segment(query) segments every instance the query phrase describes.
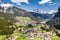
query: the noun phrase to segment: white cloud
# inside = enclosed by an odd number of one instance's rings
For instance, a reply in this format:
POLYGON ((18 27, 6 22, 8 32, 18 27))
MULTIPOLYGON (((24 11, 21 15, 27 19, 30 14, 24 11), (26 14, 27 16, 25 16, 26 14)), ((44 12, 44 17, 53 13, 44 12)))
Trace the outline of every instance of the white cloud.
POLYGON ((20 5, 22 5, 20 3, 22 2, 29 3, 28 0, 11 0, 12 2, 17 4, 20 5))
POLYGON ((11 4, 6 4, 2 3, 4 4, 0 4, 1 7, 13 7, 13 5, 11 4))
POLYGON ((42 0, 38 3, 40 4, 44 4, 50 2, 52 0, 42 0))
POLYGON ((53 14, 57 12, 58 11, 52 10, 47 13, 52 14, 53 14))

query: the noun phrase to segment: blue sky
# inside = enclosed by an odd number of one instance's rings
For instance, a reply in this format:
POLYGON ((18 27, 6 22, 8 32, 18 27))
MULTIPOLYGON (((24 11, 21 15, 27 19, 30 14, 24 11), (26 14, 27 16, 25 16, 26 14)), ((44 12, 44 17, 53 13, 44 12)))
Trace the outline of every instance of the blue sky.
POLYGON ((15 6, 15 7, 24 8, 22 9, 33 11, 35 9, 39 9, 43 11, 47 12, 51 10, 53 10, 57 11, 59 6, 60 6, 60 0, 0 0, 0 4, 1 4, 5 2, 6 2, 15 6))

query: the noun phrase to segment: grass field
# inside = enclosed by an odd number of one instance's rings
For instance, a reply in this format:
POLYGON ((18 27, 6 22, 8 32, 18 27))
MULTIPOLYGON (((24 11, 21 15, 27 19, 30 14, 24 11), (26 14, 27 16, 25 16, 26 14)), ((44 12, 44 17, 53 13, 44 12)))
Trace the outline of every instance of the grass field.
POLYGON ((22 35, 17 38, 15 39, 18 40, 25 40, 24 35, 22 35))
POLYGON ((0 40, 2 40, 6 37, 4 35, 0 35, 0 40))

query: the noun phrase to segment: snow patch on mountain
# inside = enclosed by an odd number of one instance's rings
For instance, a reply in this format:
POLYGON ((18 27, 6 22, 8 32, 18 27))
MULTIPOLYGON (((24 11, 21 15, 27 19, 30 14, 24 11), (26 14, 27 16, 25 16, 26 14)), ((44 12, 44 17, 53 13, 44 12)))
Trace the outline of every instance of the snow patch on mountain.
POLYGON ((39 9, 35 9, 32 11, 37 13, 44 14, 53 14, 57 12, 58 11, 52 10, 48 12, 43 11, 39 9))

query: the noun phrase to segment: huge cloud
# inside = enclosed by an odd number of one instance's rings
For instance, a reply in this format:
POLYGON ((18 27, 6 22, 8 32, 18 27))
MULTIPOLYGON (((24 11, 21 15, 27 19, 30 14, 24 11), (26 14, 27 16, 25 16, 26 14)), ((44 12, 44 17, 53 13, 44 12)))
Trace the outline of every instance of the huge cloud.
POLYGON ((28 0, 11 0, 12 2, 18 4, 19 6, 21 2, 29 3, 28 0))
POLYGON ((50 2, 52 0, 42 0, 38 3, 40 4, 44 4, 50 2))

